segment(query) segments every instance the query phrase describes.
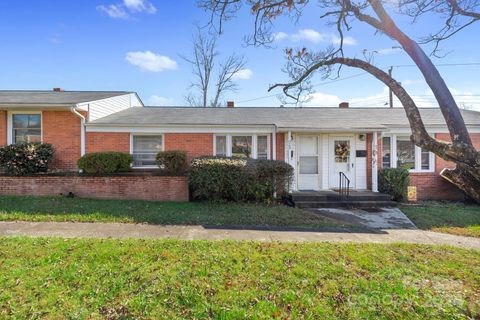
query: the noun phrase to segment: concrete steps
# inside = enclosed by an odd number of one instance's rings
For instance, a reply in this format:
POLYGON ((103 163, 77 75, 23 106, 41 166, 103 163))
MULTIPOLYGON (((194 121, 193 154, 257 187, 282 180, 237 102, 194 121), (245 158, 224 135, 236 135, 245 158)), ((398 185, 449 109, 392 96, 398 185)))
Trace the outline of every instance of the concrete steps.
POLYGON ((292 194, 292 199, 295 204, 295 207, 308 209, 315 208, 369 208, 390 207, 398 205, 397 203, 391 200, 391 196, 385 194, 369 192, 351 192, 350 197, 345 197, 334 191, 320 191, 316 192, 296 192, 292 194))

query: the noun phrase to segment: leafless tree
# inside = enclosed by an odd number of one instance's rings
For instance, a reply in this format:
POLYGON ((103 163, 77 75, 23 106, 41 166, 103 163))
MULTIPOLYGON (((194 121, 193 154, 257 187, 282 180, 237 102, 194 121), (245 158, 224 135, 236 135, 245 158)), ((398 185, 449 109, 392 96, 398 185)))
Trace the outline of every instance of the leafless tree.
POLYGON ((193 55, 191 58, 183 57, 183 59, 191 64, 193 68, 194 79, 190 86, 190 92, 185 96, 186 102, 192 106, 210 107, 221 107, 220 100, 225 93, 229 91, 234 91, 238 88, 234 80, 236 74, 243 70, 247 60, 242 56, 232 54, 223 62, 217 62, 220 55, 217 49, 217 38, 215 34, 203 32, 199 28, 193 39, 193 55), (213 90, 212 98, 210 100, 210 90, 213 90))
POLYGON ((294 99, 297 97, 289 92, 314 74, 318 73, 325 77, 338 73, 343 66, 361 69, 371 74, 390 88, 403 105, 412 131, 411 139, 416 145, 434 153, 443 159, 456 163, 456 169, 444 169, 441 175, 460 188, 476 201, 480 203, 480 154, 473 145, 468 131, 457 104, 442 77, 427 53, 420 45, 433 43, 431 54, 437 55, 441 43, 480 20, 480 0, 447 0, 443 1, 433 0, 402 0, 398 2, 375 0, 319 0, 317 9, 311 9, 309 0, 199 0, 200 7, 211 11, 212 24, 218 25, 220 31, 224 24, 215 22, 231 19, 237 14, 243 5, 249 6, 254 18, 254 32, 250 39, 253 45, 261 45, 272 38, 269 30, 280 15, 289 16, 295 20, 300 19, 305 9, 319 11, 320 20, 334 27, 340 39, 337 47, 314 53, 306 51, 290 53, 286 55, 293 63, 304 66, 304 70, 288 82, 274 84, 268 89, 282 88, 285 95, 294 99), (362 59, 345 57, 343 49, 344 32, 350 30, 353 19, 372 27, 374 32, 384 35, 397 42, 416 65, 433 93, 448 127, 451 142, 440 141, 430 136, 425 128, 420 112, 412 98, 401 84, 371 62, 362 59), (412 23, 420 23, 423 15, 434 15, 443 21, 436 32, 415 40, 401 30, 392 17, 392 13, 405 15, 412 18, 412 23))
MULTIPOLYGON (((293 104, 297 107, 301 107, 312 99, 313 88, 312 84, 310 80, 312 76, 309 76, 303 81, 289 92, 290 94, 289 96, 282 94, 278 94, 278 98, 284 105, 293 104)), ((293 49, 287 49, 286 52, 288 59, 286 64, 282 71, 288 75, 290 79, 295 80, 302 76, 306 69, 304 65, 297 63, 297 60, 292 57, 293 49)), ((306 52, 307 48, 303 48, 297 51, 297 55, 301 55, 302 53, 306 52)))

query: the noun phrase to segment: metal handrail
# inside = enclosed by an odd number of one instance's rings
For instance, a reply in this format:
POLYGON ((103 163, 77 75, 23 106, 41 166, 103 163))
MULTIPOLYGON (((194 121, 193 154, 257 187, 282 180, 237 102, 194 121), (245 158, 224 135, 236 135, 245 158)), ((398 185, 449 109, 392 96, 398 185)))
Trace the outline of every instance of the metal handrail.
POLYGON ((347 198, 349 197, 350 187, 350 180, 343 172, 339 172, 339 191, 340 195, 344 196, 347 198))

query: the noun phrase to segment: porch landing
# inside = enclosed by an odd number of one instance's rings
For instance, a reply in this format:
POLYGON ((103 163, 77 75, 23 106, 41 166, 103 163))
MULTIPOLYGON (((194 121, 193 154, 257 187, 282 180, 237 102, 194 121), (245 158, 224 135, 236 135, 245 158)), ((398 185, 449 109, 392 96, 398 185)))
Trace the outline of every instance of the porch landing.
POLYGON ((390 195, 372 192, 367 190, 361 191, 352 190, 348 197, 341 195, 337 192, 332 190, 323 190, 321 191, 297 191, 292 193, 292 199, 295 205, 295 207, 308 209, 311 208, 375 208, 396 206, 396 202, 392 201, 390 195))

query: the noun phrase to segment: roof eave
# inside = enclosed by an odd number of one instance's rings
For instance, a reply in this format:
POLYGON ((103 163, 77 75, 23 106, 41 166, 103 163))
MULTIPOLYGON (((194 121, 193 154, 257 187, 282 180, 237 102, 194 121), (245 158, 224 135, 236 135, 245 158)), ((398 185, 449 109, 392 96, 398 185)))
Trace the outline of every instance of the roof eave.
POLYGON ((76 107, 77 103, 55 104, 49 104, 41 103, 43 104, 33 103, 0 103, 0 109, 4 110, 5 109, 42 109, 49 108, 47 109, 63 108, 67 109, 72 107, 76 107))
POLYGON ((290 131, 295 132, 353 132, 363 132, 382 131, 388 129, 385 127, 364 127, 352 128, 348 127, 340 128, 316 127, 307 128, 305 127, 282 127, 278 126, 278 132, 286 132, 290 131))

